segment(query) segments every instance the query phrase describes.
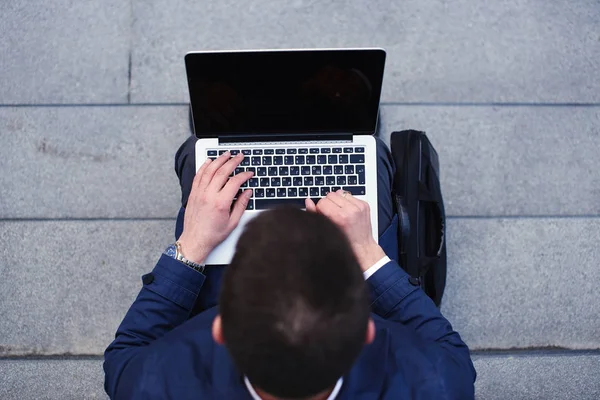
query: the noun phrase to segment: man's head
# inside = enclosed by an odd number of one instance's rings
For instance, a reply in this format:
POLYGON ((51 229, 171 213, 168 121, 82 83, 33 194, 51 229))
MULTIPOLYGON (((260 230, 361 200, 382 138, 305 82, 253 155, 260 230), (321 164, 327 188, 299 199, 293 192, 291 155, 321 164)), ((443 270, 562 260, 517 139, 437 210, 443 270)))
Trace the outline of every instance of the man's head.
POLYGON ((225 344, 241 372, 257 387, 271 395, 283 398, 305 398, 330 388, 344 374, 349 370, 365 343, 373 340, 374 330, 369 318, 370 309, 368 295, 360 267, 343 232, 324 216, 295 209, 279 209, 265 212, 249 222, 239 240, 234 258, 225 273, 220 298, 220 318, 216 319, 213 331, 216 340, 225 344))

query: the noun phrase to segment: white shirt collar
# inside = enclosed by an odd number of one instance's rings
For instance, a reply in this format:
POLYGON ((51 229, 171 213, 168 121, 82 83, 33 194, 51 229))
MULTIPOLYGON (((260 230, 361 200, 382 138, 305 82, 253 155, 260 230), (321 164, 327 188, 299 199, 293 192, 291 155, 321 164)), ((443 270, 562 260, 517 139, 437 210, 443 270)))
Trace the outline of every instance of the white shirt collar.
MULTIPOLYGON (((262 400, 261 398, 256 392, 252 386, 250 382, 246 376, 244 376, 244 382, 249 392, 253 399, 254 400, 262 400)), ((337 382, 333 390, 327 399, 328 400, 335 400, 335 399, 340 391, 342 386, 343 380, 343 378, 340 378, 337 382)))

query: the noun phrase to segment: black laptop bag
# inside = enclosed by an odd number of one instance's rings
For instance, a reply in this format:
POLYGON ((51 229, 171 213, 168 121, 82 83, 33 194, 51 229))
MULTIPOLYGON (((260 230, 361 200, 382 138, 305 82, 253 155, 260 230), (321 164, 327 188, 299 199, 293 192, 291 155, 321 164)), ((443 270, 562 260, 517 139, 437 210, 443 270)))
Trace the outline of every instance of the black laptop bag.
POLYGON ((437 153, 424 132, 413 130, 396 131, 391 134, 391 150, 397 169, 392 194, 399 220, 398 227, 399 263, 413 279, 418 279, 420 285, 427 295, 432 298, 436 306, 440 306, 446 282, 447 263, 445 233, 445 214, 439 179, 439 163, 437 153))

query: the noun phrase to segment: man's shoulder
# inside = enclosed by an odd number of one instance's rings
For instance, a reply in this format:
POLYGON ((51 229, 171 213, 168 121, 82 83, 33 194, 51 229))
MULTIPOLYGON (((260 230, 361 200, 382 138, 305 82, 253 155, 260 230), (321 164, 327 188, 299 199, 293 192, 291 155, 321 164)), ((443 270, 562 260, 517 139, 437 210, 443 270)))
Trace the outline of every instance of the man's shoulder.
POLYGON ((441 374, 440 367, 437 363, 440 349, 436 343, 423 340, 416 333, 399 323, 387 321, 373 314, 376 327, 375 341, 364 348, 348 376, 348 381, 353 383, 353 393, 376 392, 387 398, 391 396, 407 396, 411 398, 422 390, 424 382, 428 382, 428 391, 435 393, 440 381, 441 374))
POLYGON ((205 311, 192 318, 170 331, 165 335, 150 346, 151 352, 166 353, 173 353, 177 351, 193 351, 196 355, 196 359, 208 359, 214 356, 213 352, 218 346, 212 338, 212 324, 217 312, 216 307, 205 311))
POLYGON ((192 318, 174 329, 148 347, 148 357, 157 360, 161 360, 161 364, 165 366, 172 366, 171 370, 177 372, 181 370, 191 371, 196 376, 206 376, 212 374, 212 367, 220 358, 229 359, 229 355, 224 347, 215 343, 212 337, 212 324, 217 312, 216 308, 212 308, 192 318))
POLYGON ((134 394, 140 398, 185 398, 191 393, 200 394, 215 395, 215 391, 244 389, 242 377, 237 371, 226 349, 215 343, 212 337, 211 329, 216 310, 207 310, 174 329, 167 334, 144 349, 131 360, 125 371, 121 381, 124 386, 119 388, 120 398, 125 398, 129 394, 134 394), (175 386, 172 382, 179 382, 175 386))
MULTIPOLYGON (((415 364, 422 365, 428 369, 431 362, 431 349, 437 347, 436 343, 426 340, 421 337, 413 330, 400 323, 386 320, 372 313, 372 317, 375 323, 376 332, 375 341, 364 349, 368 351, 376 352, 380 358, 387 359, 396 359, 401 361, 405 361, 413 367, 415 364)), ((400 367, 399 363, 394 363, 395 367, 400 367)))

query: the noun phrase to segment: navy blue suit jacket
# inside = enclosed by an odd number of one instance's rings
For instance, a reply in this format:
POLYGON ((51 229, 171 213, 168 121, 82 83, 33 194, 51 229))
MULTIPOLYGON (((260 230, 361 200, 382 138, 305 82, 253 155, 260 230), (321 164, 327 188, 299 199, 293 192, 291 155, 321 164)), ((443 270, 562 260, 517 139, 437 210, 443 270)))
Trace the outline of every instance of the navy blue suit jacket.
MULTIPOLYGON (((105 351, 105 391, 114 399, 252 399, 245 387, 242 374, 237 370, 225 347, 216 344, 211 337, 211 324, 218 311, 214 307, 190 318, 192 310, 208 278, 163 254, 151 273, 144 276, 142 289, 117 330, 116 338, 105 351)), ((474 399, 474 383, 476 375, 467 346, 420 288, 411 284, 408 276, 394 260, 388 263, 366 281, 372 296, 372 317, 375 321, 376 335, 374 342, 365 346, 349 373, 344 376, 343 385, 337 399, 474 399)))

